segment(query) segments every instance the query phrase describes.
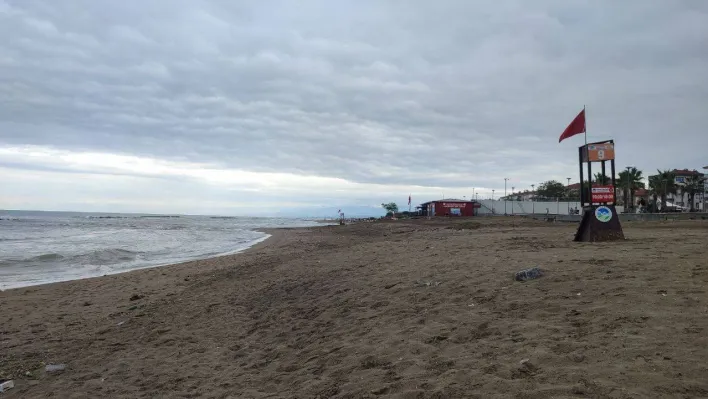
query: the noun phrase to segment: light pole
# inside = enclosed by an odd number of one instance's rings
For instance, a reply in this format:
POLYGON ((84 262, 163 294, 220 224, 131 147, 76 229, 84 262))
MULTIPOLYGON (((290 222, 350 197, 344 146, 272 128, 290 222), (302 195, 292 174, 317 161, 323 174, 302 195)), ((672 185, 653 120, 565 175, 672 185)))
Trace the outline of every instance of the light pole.
POLYGON ((532 214, 535 214, 535 184, 531 184, 532 190, 531 194, 532 208, 532 214))
POLYGON ((495 189, 492 189, 492 198, 491 196, 492 202, 492 213, 495 214, 494 199, 494 197, 495 189))
MULTIPOLYGON (((708 179, 704 180, 704 187, 702 195, 703 195, 703 212, 708 212, 708 201, 706 197, 706 195, 708 192, 708 179)), ((704 166, 703 168, 704 170, 708 170, 708 166, 704 166)))
POLYGON ((514 193, 515 188, 516 187, 512 186, 512 210, 511 212, 513 217, 514 213, 514 208, 515 204, 514 193))
POLYGON ((634 167, 630 166, 626 166, 627 191, 627 195, 625 205, 625 213, 629 213, 630 209, 630 208, 633 204, 631 199, 632 195, 630 183, 630 170, 634 167))
POLYGON ((504 213, 506 216, 507 212, 507 181, 510 179, 508 178, 504 178, 505 184, 504 196, 505 200, 505 211, 504 213))
POLYGON ((477 198, 475 196, 475 189, 474 186, 472 190, 473 192, 471 199, 473 198, 477 198))
POLYGON ((567 177, 567 191, 568 209, 568 214, 570 214, 570 190, 569 185, 570 187, 570 182, 571 178, 569 177, 567 177))

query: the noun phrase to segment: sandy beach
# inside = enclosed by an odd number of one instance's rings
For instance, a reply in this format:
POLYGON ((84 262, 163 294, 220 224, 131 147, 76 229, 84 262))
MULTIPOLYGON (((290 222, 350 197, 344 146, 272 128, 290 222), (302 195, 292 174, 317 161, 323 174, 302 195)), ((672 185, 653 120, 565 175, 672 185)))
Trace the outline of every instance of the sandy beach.
POLYGON ((246 252, 235 255, 84 280, 59 283, 0 292, 0 379, 14 379, 15 387, 0 398, 169 398, 178 397, 233 398, 656 398, 708 398, 708 249, 708 221, 624 222, 626 241, 594 244, 571 242, 576 225, 511 218, 478 220, 397 221, 267 231, 274 236, 246 252), (517 282, 512 278, 517 270, 539 265, 546 275, 534 281, 517 282), (45 373, 45 364, 67 364, 63 372, 45 373))

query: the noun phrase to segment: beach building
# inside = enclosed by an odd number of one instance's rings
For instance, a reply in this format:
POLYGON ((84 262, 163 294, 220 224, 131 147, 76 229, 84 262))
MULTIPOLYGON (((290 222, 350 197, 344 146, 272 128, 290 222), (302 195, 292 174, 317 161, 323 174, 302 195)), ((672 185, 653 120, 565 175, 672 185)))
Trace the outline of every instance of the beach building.
POLYGON ((481 206, 478 202, 458 199, 441 199, 420 204, 417 208, 422 216, 456 216, 471 217, 476 215, 476 209, 480 208, 481 206))
MULTIPOLYGON (((675 169, 670 172, 674 175, 674 180, 676 187, 676 193, 667 193, 667 205, 679 208, 686 211, 692 208, 699 211, 704 211, 703 206, 705 203, 704 193, 705 189, 705 184, 703 189, 698 191, 693 198, 694 203, 690 204, 691 196, 688 191, 684 189, 688 179, 704 178, 706 175, 695 170, 681 169, 675 169)), ((649 176, 650 180, 653 176, 649 176)))

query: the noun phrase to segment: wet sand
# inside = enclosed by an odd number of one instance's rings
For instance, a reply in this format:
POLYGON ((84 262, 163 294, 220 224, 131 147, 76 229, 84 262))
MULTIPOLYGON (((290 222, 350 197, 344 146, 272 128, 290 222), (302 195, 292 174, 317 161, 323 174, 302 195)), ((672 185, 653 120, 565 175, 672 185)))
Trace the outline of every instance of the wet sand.
POLYGON ((708 221, 632 222, 623 224, 628 241, 593 244, 571 242, 576 225, 490 217, 481 220, 396 221, 269 231, 274 237, 242 254, 91 279, 0 292, 0 379, 14 379, 16 387, 0 396, 4 398, 98 398, 211 397, 220 398, 349 398, 372 397, 419 398, 654 398, 708 398, 708 221), (545 277, 524 283, 513 281, 514 271, 538 265, 546 271, 545 277), (65 372, 45 374, 44 364, 65 363, 65 372))

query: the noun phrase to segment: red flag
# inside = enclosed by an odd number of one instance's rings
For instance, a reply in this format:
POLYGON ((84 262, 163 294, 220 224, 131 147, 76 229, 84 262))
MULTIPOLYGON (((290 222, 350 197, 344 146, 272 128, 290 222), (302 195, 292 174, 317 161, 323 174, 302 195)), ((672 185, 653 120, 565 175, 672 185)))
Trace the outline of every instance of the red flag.
POLYGON ((578 134, 585 133, 585 110, 583 109, 574 119, 563 132, 559 139, 559 143, 565 139, 573 136, 578 134))

